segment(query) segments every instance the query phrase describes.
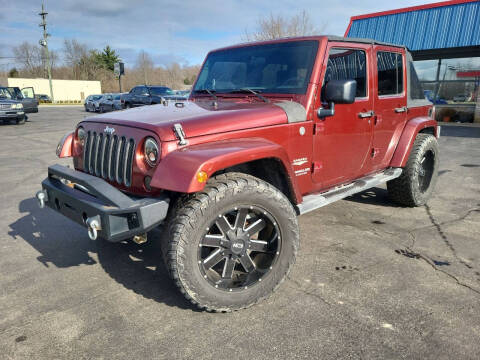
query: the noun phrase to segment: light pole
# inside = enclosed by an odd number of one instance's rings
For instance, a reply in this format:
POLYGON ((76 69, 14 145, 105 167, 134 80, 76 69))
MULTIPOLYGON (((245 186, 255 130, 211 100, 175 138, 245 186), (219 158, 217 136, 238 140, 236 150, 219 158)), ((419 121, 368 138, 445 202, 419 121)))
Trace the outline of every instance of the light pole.
POLYGON ((42 8, 41 13, 39 13, 42 19, 42 23, 38 26, 43 27, 43 38, 39 42, 40 45, 44 47, 45 56, 46 62, 45 66, 48 74, 50 93, 51 98, 53 103, 54 100, 51 71, 51 65, 49 52, 48 47, 48 37, 51 35, 47 33, 47 26, 46 17, 47 13, 44 8, 44 4, 42 2, 42 8))

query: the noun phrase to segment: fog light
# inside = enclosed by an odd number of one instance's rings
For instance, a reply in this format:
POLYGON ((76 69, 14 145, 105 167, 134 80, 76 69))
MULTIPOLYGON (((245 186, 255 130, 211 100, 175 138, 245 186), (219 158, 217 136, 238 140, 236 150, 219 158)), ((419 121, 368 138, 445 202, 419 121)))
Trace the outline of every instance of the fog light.
POLYGON ((197 174, 197 180, 199 183, 203 183, 207 181, 208 177, 207 173, 203 171, 199 171, 197 174))

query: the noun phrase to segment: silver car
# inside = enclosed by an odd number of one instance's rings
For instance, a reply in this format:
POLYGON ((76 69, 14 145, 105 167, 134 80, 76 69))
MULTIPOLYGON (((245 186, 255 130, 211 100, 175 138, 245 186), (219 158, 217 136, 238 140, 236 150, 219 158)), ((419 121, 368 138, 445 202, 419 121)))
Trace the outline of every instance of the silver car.
POLYGON ((106 112, 120 110, 122 109, 121 98, 121 94, 119 93, 113 93, 109 94, 104 94, 103 98, 100 100, 99 109, 100 113, 106 112))
POLYGON ((100 101, 103 97, 103 95, 90 95, 85 99, 84 108, 85 106, 85 111, 88 112, 92 111, 93 112, 98 112, 100 109, 100 101))

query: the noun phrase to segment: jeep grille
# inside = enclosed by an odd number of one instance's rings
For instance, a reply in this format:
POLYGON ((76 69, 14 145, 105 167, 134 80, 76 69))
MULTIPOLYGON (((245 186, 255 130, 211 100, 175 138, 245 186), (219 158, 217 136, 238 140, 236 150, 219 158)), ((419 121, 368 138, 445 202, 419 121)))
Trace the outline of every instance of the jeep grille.
POLYGON ((84 151, 83 155, 84 171, 91 174, 119 184, 125 184, 128 188, 131 184, 133 159, 135 151, 135 143, 133 139, 128 139, 123 136, 112 135, 88 131, 85 141, 84 151))

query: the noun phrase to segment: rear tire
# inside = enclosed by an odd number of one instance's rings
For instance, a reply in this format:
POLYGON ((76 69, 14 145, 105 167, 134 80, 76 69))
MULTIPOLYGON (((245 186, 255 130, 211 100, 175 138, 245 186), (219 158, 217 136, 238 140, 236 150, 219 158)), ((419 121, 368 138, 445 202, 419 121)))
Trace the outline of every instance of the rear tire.
POLYGON ((437 180, 439 161, 439 153, 438 144, 436 138, 429 134, 418 134, 413 146, 406 165, 400 177, 391 181, 387 182, 387 187, 390 197, 396 202, 402 205, 412 207, 421 206, 425 204, 431 196, 437 180))
POLYGON ((166 265, 174 282, 187 299, 200 308, 209 311, 218 311, 227 312, 249 307, 269 296, 285 278, 294 262, 299 243, 299 234, 296 214, 289 200, 278 190, 266 182, 249 175, 238 173, 228 173, 211 178, 203 191, 179 199, 171 214, 171 218, 168 222, 168 252, 166 258, 166 265))

